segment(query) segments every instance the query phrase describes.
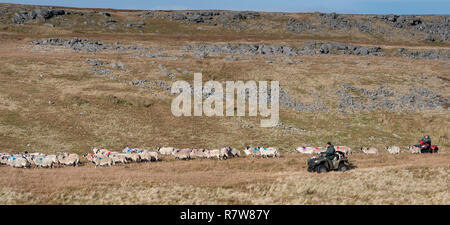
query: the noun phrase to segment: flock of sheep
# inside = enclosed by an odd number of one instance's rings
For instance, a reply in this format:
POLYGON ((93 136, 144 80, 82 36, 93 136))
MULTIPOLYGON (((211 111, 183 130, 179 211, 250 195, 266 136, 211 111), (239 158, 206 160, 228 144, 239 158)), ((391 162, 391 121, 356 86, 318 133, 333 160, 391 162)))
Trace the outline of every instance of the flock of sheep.
MULTIPOLYGON (((178 159, 193 159, 197 158, 216 159, 221 160, 236 157, 241 157, 241 151, 235 148, 226 147, 219 149, 214 149, 210 150, 206 149, 191 149, 187 148, 183 149, 179 149, 171 147, 163 147, 156 150, 162 155, 171 155, 178 159)), ((264 147, 257 147, 251 148, 249 145, 244 151, 245 155, 250 156, 248 155, 254 156, 258 155, 264 158, 269 157, 279 157, 279 153, 277 149, 273 147, 266 148, 264 147)))
MULTIPOLYGON (((144 149, 131 148, 127 147, 120 152, 116 152, 105 149, 100 149, 93 147, 91 153, 87 153, 82 156, 89 162, 96 166, 111 166, 119 163, 124 164, 135 162, 150 162, 159 160, 159 155, 168 156, 172 156, 176 159, 184 160, 204 158, 205 159, 215 159, 222 160, 241 156, 241 151, 235 148, 227 147, 209 150, 207 149, 191 149, 187 148, 181 149, 170 147, 158 147, 155 152, 144 149)), ((16 168, 29 168, 33 167, 46 168, 51 168, 63 166, 76 166, 80 165, 80 158, 77 154, 61 153, 54 155, 48 155, 41 153, 26 153, 22 154, 16 154, 0 153, 0 165, 7 165, 16 168)), ((243 151, 246 155, 266 157, 279 157, 278 149, 271 147, 270 148, 258 147, 252 148, 248 147, 243 151)))
MULTIPOLYGON (((193 149, 187 148, 181 149, 170 147, 159 147, 154 151, 126 147, 120 152, 113 152, 106 149, 99 149, 94 147, 91 153, 84 154, 83 156, 89 162, 93 163, 95 167, 100 166, 111 166, 119 163, 124 164, 132 162, 150 162, 159 160, 159 155, 172 156, 176 159, 185 160, 202 158, 207 159, 215 159, 222 160, 241 156, 241 151, 235 148, 227 147, 209 150, 205 149, 193 149)), ((77 154, 61 153, 51 155, 47 155, 40 153, 32 153, 16 154, 0 153, 0 165, 7 165, 16 168, 29 168, 33 167, 46 168, 51 168, 63 166, 76 166, 80 165, 80 158, 77 154)), ((272 157, 279 157, 280 155, 277 148, 271 147, 267 148, 263 147, 252 147, 248 146, 243 151, 245 155, 254 157, 258 156, 263 158, 272 157)), ((297 147, 295 150, 303 154, 314 154, 326 151, 325 147, 297 147)), ((352 154, 352 149, 346 146, 335 146, 335 150, 343 152, 348 155, 352 154)), ((366 154, 378 154, 378 149, 372 147, 368 148, 364 147, 359 149, 366 154)), ((400 148, 396 146, 387 146, 386 149, 390 154, 400 154, 400 148)), ((420 148, 415 146, 409 146, 408 148, 411 153, 417 154, 421 153, 420 148)))
POLYGON ((7 165, 16 168, 28 168, 32 167, 49 168, 53 168, 57 166, 63 166, 61 165, 72 166, 76 166, 80 164, 80 157, 76 154, 63 153, 59 153, 55 155, 47 155, 40 153, 34 153, 14 154, 0 153, 0 165, 7 165))

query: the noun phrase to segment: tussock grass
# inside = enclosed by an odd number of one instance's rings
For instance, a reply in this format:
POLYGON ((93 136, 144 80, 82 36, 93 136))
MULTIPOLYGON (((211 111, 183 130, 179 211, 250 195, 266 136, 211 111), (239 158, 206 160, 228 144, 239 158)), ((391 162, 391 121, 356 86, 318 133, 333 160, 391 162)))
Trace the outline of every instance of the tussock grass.
POLYGON ((325 174, 307 174, 304 161, 307 157, 296 154, 288 154, 279 159, 258 159, 248 158, 234 159, 221 162, 210 160, 198 160, 189 162, 179 161, 164 158, 162 162, 146 164, 134 164, 109 168, 94 168, 90 165, 77 168, 62 168, 51 170, 40 169, 23 170, 1 167, 1 187, 0 192, 2 204, 449 204, 450 198, 448 191, 448 175, 450 171, 448 164, 448 156, 439 156, 427 155, 419 157, 415 156, 393 156, 389 155, 371 156, 355 155, 350 158, 359 168, 344 173, 336 172, 325 174))
MULTIPOLYGON (((26 25, 12 25, 10 19, 0 25, 0 152, 34 152, 53 153, 66 151, 81 154, 89 152, 92 146, 118 151, 126 146, 152 149, 158 146, 202 148, 235 147, 241 149, 248 145, 278 147, 283 157, 279 159, 264 159, 242 158, 218 162, 212 160, 178 161, 165 157, 162 162, 93 169, 90 164, 79 168, 39 169, 24 170, 0 167, 0 204, 312 204, 449 204, 448 181, 450 117, 447 109, 410 112, 362 111, 344 114, 336 111, 337 99, 335 92, 340 85, 347 84, 374 90, 378 85, 387 85, 393 90, 404 91, 412 87, 422 86, 447 97, 450 92, 448 84, 449 63, 441 60, 419 60, 395 57, 396 48, 434 49, 444 47, 415 41, 401 32, 387 40, 352 30, 321 34, 313 31, 303 34, 287 34, 284 29, 285 18, 274 18, 274 23, 259 19, 248 23, 250 30, 238 32, 218 26, 195 25, 150 18, 145 20, 144 32, 137 35, 138 29, 108 31, 96 24, 83 25, 84 19, 74 15, 66 18, 78 22, 72 29, 57 25, 53 30, 37 22, 26 25), (193 74, 182 74, 178 69, 203 73, 203 80, 277 80, 292 98, 306 104, 313 104, 319 94, 330 110, 326 112, 298 112, 285 108, 280 111, 281 122, 299 129, 295 132, 278 128, 259 128, 260 117, 175 117, 170 113, 171 95, 159 89, 148 90, 128 85, 128 81, 143 79, 172 82, 153 61, 160 63, 176 74, 178 79, 191 81, 193 74), (27 42, 50 37, 86 37, 110 43, 120 40, 120 44, 142 46, 174 56, 181 53, 180 46, 191 44, 256 43, 276 44, 297 47, 305 41, 320 40, 366 45, 380 45, 391 57, 368 57, 341 55, 321 55, 292 57, 288 59, 302 63, 289 65, 284 57, 242 56, 246 60, 232 61, 224 60, 225 55, 199 59, 188 56, 179 61, 142 57, 136 52, 99 52, 95 53, 75 52, 64 47, 44 46, 29 46, 27 42), (305 161, 307 157, 293 153, 296 146, 322 146, 328 141, 353 148, 356 154, 349 157, 358 168, 348 173, 306 174, 305 161), (85 62, 86 58, 97 58, 110 63, 121 61, 132 71, 128 73, 106 66, 123 82, 92 74, 91 69, 85 62), (406 153, 406 147, 417 142, 426 133, 441 147, 440 154, 415 156, 406 153), (364 156, 357 150, 363 146, 378 147, 380 156, 364 156), (388 155, 384 149, 385 145, 397 145, 403 150, 400 156, 388 155), (269 58, 273 63, 265 63, 269 58)), ((121 23, 137 15, 137 11, 114 11, 114 19, 121 23)), ((314 14, 298 15, 288 14, 297 18, 310 17, 314 14)), ((94 21, 105 20, 99 15, 94 15, 94 21)))

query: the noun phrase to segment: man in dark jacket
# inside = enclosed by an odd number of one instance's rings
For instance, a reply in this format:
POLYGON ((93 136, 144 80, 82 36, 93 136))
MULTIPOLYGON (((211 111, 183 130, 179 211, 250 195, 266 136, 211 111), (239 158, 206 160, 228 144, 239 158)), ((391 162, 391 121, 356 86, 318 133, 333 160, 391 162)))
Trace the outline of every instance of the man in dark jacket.
POLYGON ((424 141, 425 144, 430 145, 431 145, 431 137, 430 139, 429 135, 426 135, 420 140, 424 141))
POLYGON ((327 142, 326 148, 327 147, 326 151, 322 153, 322 156, 327 160, 328 164, 330 167, 331 170, 332 166, 332 161, 335 153, 335 149, 333 145, 332 146, 331 142, 327 142))

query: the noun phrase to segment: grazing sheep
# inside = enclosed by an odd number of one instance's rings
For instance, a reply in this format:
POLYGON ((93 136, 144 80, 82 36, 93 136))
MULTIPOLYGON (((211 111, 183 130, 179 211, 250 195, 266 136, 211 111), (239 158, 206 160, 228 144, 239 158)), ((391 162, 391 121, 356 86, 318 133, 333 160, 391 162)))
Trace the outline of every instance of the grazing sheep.
POLYGON ((67 153, 63 153, 63 156, 68 159, 72 161, 74 165, 74 166, 78 166, 80 163, 80 158, 78 154, 70 153, 71 154, 67 153))
POLYGON ((109 157, 108 157, 101 155, 94 155, 93 160, 94 165, 95 163, 95 167, 100 166, 110 166, 115 165, 114 161, 109 157))
POLYGON ((319 146, 313 147, 308 147, 302 146, 304 147, 297 147, 295 150, 303 154, 315 154, 323 152, 326 150, 324 147, 317 147, 319 146))
POLYGON ((235 148, 227 147, 221 149, 221 153, 222 157, 231 158, 236 157, 240 157, 240 153, 241 154, 239 150, 235 148))
POLYGON ((207 150, 203 149, 193 149, 190 153, 190 157, 191 159, 196 158, 208 158, 208 154, 207 150))
MULTIPOLYGON (((22 157, 26 159, 31 165, 32 166, 37 166, 33 160, 33 157, 27 154, 23 154, 22 157)), ((44 155, 41 155, 41 157, 44 157, 44 155)))
POLYGON ((236 149, 237 148, 232 148, 231 151, 231 155, 234 157, 240 157, 241 153, 240 150, 236 149))
POLYGON ((50 159, 51 159, 54 164, 54 165, 59 164, 57 157, 57 155, 47 155, 46 157, 50 159))
POLYGON ((111 153, 111 154, 107 156, 110 157, 113 161, 115 163, 120 163, 124 164, 128 163, 127 158, 125 154, 117 153, 111 153))
POLYGON ((63 153, 64 154, 57 155, 57 159, 60 165, 63 165, 78 166, 79 162, 80 164, 80 159, 78 155, 77 154, 73 154, 63 153))
POLYGON ((151 152, 149 151, 148 153, 151 157, 151 161, 158 161, 159 160, 159 156, 157 152, 151 152))
POLYGON ((296 147, 298 148, 294 149, 302 154, 313 154, 314 152, 314 147, 306 147, 302 146, 304 147, 296 147))
POLYGON ((232 152, 231 154, 232 148, 230 147, 225 147, 221 149, 220 150, 219 155, 220 159, 227 159, 233 157, 232 152))
POLYGON ((143 150, 135 148, 133 148, 125 147, 122 151, 122 153, 128 153, 126 154, 131 153, 139 153, 143 152, 143 150))
POLYGON ((100 154, 105 155, 109 153, 110 151, 106 149, 99 149, 95 147, 93 147, 92 150, 94 154, 100 154))
POLYGON ((320 147, 316 146, 315 148, 314 146, 314 153, 316 154, 321 153, 327 150, 326 149, 325 147, 320 147))
POLYGON ((172 154, 176 159, 185 160, 191 159, 190 158, 191 149, 177 149, 173 151, 172 154))
POLYGON ((408 146, 409 151, 413 154, 421 154, 421 150, 420 147, 416 146, 412 145, 414 146, 408 146))
POLYGON ((260 155, 259 147, 256 147, 252 148, 249 146, 247 146, 245 150, 244 151, 244 152, 246 155, 247 156, 251 155, 253 157, 260 155))
POLYGON ((247 148, 242 151, 244 152, 246 156, 248 156, 252 154, 252 152, 249 146, 247 146, 247 148))
POLYGON ((344 146, 334 146, 336 151, 339 151, 345 153, 347 155, 351 155, 352 153, 352 149, 350 147, 344 146))
POLYGON ((141 161, 157 161, 158 159, 158 153, 156 152, 151 152, 147 150, 142 151, 144 152, 138 153, 140 157, 141 161))
POLYGON ((141 162, 150 161, 151 161, 151 156, 146 152, 142 152, 140 153, 136 153, 139 155, 140 159, 141 162))
POLYGON ((87 153, 82 156, 85 157, 89 162, 93 162, 94 154, 89 154, 87 153))
POLYGON ((200 158, 209 158, 209 150, 205 149, 201 149, 201 152, 197 153, 202 157, 200 158))
POLYGON ((136 162, 140 162, 140 158, 141 159, 139 154, 137 153, 126 153, 125 155, 127 160, 129 161, 136 162))
POLYGON ((232 154, 230 153, 231 149, 229 148, 221 148, 223 149, 218 149, 208 150, 207 155, 208 155, 207 158, 216 158, 220 160, 226 159, 232 154))
POLYGON ((42 156, 33 156, 32 159, 36 167, 45 168, 52 168, 54 167, 54 163, 53 159, 48 157, 42 156))
POLYGON ((25 158, 21 156, 12 155, 8 158, 7 165, 8 165, 15 168, 27 168, 31 167, 31 163, 25 158))
POLYGON ((25 154, 26 156, 37 157, 45 157, 46 155, 42 153, 27 153, 29 154, 25 154))
POLYGON ((279 157, 279 154, 277 149, 273 147, 266 148, 262 147, 260 147, 259 150, 261 157, 265 158, 270 157, 274 157, 272 158, 279 157))
POLYGON ((0 156, 0 165, 7 165, 8 161, 8 157, 7 154, 5 154, 1 153, 0 156))
POLYGON ((176 148, 170 147, 158 147, 157 150, 160 153, 158 154, 165 155, 172 155, 172 154, 175 149, 176 148))
POLYGON ((386 146, 386 150, 391 154, 400 154, 400 148, 397 146, 386 146))
POLYGON ((199 149, 192 149, 192 150, 189 154, 189 156, 191 159, 200 158, 199 156, 201 155, 197 153, 199 153, 199 149))
POLYGON ((206 157, 208 159, 212 157, 211 154, 211 150, 205 149, 204 150, 203 154, 205 159, 206 157))
POLYGON ((213 150, 208 150, 208 157, 206 158, 216 158, 221 159, 220 154, 220 150, 218 149, 211 149, 213 150))
POLYGON ((378 154, 378 149, 377 149, 373 147, 368 148, 366 147, 361 147, 361 151, 365 153, 366 154, 378 154))

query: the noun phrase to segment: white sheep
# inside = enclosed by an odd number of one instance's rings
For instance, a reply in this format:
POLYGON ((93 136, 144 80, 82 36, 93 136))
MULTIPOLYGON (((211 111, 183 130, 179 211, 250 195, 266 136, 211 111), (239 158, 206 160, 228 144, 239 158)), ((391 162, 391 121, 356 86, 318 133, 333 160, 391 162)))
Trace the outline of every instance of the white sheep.
POLYGON ((53 168, 54 166, 54 162, 52 158, 40 155, 38 156, 33 156, 32 159, 36 167, 45 168, 53 168))
POLYGON ((109 157, 107 157, 103 155, 94 155, 93 160, 94 165, 95 163, 95 167, 100 166, 110 166, 115 165, 114 161, 109 157))
POLYGON ((15 168, 27 168, 31 167, 31 163, 25 158, 19 155, 13 155, 8 157, 7 165, 11 166, 15 168))
POLYGON ((177 149, 173 151, 172 154, 176 159, 180 159, 185 160, 191 159, 190 158, 191 149, 177 149))
POLYGON ((416 146, 412 145, 414 146, 408 146, 409 151, 413 154, 421 154, 421 150, 420 147, 416 146))
POLYGON ((400 148, 397 146, 386 146, 386 150, 391 154, 400 154, 400 148))
POLYGON ((313 154, 314 152, 314 148, 312 147, 308 147, 302 146, 304 147, 296 147, 298 148, 294 149, 302 154, 313 154))
POLYGON ((172 154, 175 149, 176 148, 170 147, 158 147, 157 150, 160 153, 158 154, 165 155, 172 155, 172 154))
POLYGON ((364 147, 362 147, 361 150, 363 152, 366 154, 378 154, 378 149, 373 147, 368 147, 370 148, 364 147))
POLYGON ((266 148, 262 147, 260 147, 259 150, 261 157, 265 158, 270 157, 274 157, 272 158, 279 157, 279 153, 277 149, 273 147, 266 148))
POLYGON ((351 155, 352 153, 352 149, 350 147, 344 146, 334 146, 336 151, 340 151, 346 154, 347 155, 351 155))

